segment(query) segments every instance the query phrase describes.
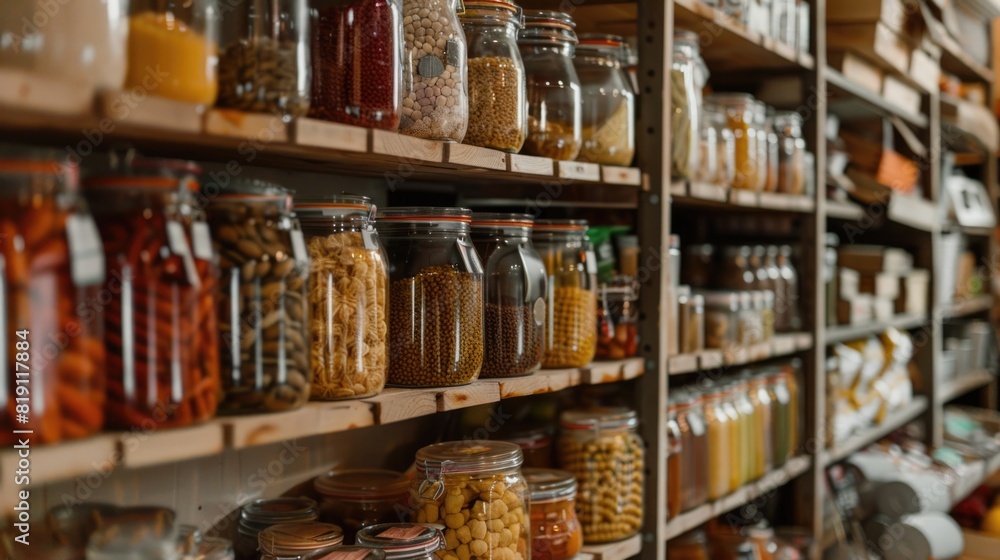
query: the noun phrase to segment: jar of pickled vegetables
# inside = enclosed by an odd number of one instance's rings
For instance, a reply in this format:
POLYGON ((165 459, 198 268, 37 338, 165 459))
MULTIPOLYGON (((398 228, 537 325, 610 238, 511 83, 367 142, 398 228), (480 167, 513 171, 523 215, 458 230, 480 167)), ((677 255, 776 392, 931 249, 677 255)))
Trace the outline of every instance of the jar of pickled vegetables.
POLYGON ((365 527, 398 520, 398 508, 405 506, 409 491, 410 481, 404 474, 388 470, 374 469, 350 469, 352 470, 331 471, 316 478, 313 484, 316 491, 322 498, 320 505, 320 520, 338 525, 342 528, 347 541, 354 542, 356 533, 365 527))
POLYGON ((759 148, 757 140, 758 134, 755 124, 755 99, 750 94, 734 93, 718 93, 709 96, 705 102, 716 111, 725 114, 728 128, 732 131, 734 138, 735 172, 731 186, 736 189, 757 190, 758 182, 758 168, 760 164, 759 148))
POLYGON ((241 507, 236 537, 234 544, 237 560, 256 560, 259 556, 258 552, 259 534, 265 529, 277 524, 316 522, 319 512, 316 502, 310 499, 302 498, 279 498, 275 499, 261 499, 255 500, 241 507))
POLYGON ((683 436, 679 423, 678 416, 679 404, 678 399, 671 395, 668 401, 668 416, 666 429, 667 437, 667 486, 666 490, 667 516, 669 520, 680 514, 680 504, 682 477, 683 436))
POLYGON ((578 38, 575 32, 575 23, 570 15, 560 12, 537 10, 524 10, 525 27, 519 32, 518 43, 526 70, 528 109, 528 135, 522 153, 560 160, 575 160, 579 154, 582 142, 581 133, 581 91, 580 80, 573 63, 578 38))
POLYGON ((435 444, 420 449, 416 455, 417 475, 412 487, 412 494, 417 508, 416 523, 444 524, 445 547, 436 553, 441 560, 454 556, 476 560, 525 560, 530 556, 530 527, 527 507, 528 487, 521 472, 522 454, 518 445, 496 441, 455 441, 435 444))
POLYGON ((218 92, 218 52, 219 12, 213 0, 131 0, 128 37, 127 73, 124 87, 129 90, 135 88, 148 94, 185 102, 210 105, 215 103, 218 92))
POLYGON ((439 529, 440 525, 401 523, 386 523, 367 527, 358 532, 357 539, 358 545, 382 552, 385 560, 435 560, 437 553, 443 550, 446 545, 443 531, 439 529))
POLYGON ((710 173, 699 173, 702 153, 700 144, 701 132, 707 132, 712 140, 711 146, 706 146, 704 156, 711 161, 708 151, 715 152, 714 129, 709 128, 703 129, 700 120, 701 92, 701 77, 705 74, 704 63, 701 59, 698 35, 694 32, 675 28, 673 35, 673 54, 671 76, 671 98, 672 120, 671 135, 672 157, 671 174, 674 179, 693 179, 710 173))
POLYGON ((704 410, 707 429, 708 459, 708 492, 707 496, 709 500, 716 500, 727 494, 730 490, 730 471, 732 467, 730 418, 723 408, 724 392, 721 386, 716 386, 707 390, 704 395, 704 410))
POLYGON ((524 475, 528 485, 530 497, 530 521, 532 553, 532 560, 568 560, 575 557, 580 551, 583 538, 582 528, 576 514, 575 507, 577 483, 573 473, 551 469, 524 469, 524 475))
POLYGON ((680 477, 683 484, 680 496, 680 511, 688 511, 705 503, 708 496, 708 433, 702 398, 696 389, 689 388, 677 394, 677 419, 681 435, 682 457, 680 469, 680 477))
POLYGON ((315 400, 331 400, 367 397, 380 393, 387 382, 389 358, 387 335, 389 323, 389 277, 387 257, 373 224, 374 204, 366 197, 345 194, 325 197, 325 202, 299 204, 295 209, 300 220, 311 265, 309 288, 312 383, 309 396, 315 400))
POLYGON ((261 531, 258 537, 258 547, 260 551, 260 560, 318 560, 322 558, 327 558, 329 553, 340 547, 343 542, 344 537, 339 527, 335 525, 316 522, 294 522, 275 525, 261 531))
POLYGON ((616 541, 632 536, 640 531, 643 514, 644 444, 637 432, 638 418, 634 410, 623 408, 594 408, 564 411, 560 417, 561 432, 557 444, 559 467, 574 474, 578 484, 577 510, 583 529, 584 541, 589 544, 616 541))
POLYGON ((625 54, 623 37, 611 35, 585 35, 580 38, 574 62, 581 86, 582 147, 577 159, 584 161, 612 165, 626 166, 631 164, 635 153, 635 97, 627 74, 622 66, 622 58, 625 54))
POLYGON ((537 220, 533 233, 533 241, 545 264, 548 275, 548 287, 543 366, 547 368, 572 367, 581 367, 589 363, 595 356, 597 337, 596 257, 586 235, 587 222, 583 220, 537 220))

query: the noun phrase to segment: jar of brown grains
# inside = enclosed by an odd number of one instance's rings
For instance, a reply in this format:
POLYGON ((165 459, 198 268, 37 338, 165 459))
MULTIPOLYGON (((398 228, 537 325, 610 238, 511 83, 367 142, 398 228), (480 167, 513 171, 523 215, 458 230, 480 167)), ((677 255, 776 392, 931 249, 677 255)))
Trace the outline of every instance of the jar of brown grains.
POLYGON ((380 211, 378 229, 388 253, 390 283, 390 316, 389 343, 390 361, 389 384, 428 387, 464 385, 477 379, 483 362, 484 349, 483 326, 483 267, 470 236, 471 211, 463 208, 390 208, 380 211))

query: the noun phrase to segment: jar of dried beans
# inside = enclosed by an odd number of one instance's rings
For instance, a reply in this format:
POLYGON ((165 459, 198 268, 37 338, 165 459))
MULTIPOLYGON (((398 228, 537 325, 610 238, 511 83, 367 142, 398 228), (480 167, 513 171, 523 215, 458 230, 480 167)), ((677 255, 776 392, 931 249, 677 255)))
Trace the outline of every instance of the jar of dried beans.
POLYGON ((435 560, 437 552, 443 550, 445 546, 445 537, 440 524, 436 525, 405 523, 386 523, 367 527, 358 533, 357 540, 359 545, 384 552, 385 560, 435 560))
POLYGON ((469 119, 469 102, 466 91, 467 73, 466 41, 457 14, 461 0, 403 0, 403 106, 399 129, 400 133, 421 138, 460 143, 465 136, 469 119))
POLYGON ((528 108, 528 135, 522 151, 526 154, 571 161, 577 158, 581 147, 580 80, 572 61, 578 40, 575 31, 575 21, 566 13, 527 9, 524 13, 525 27, 519 34, 518 42, 526 72, 528 108))
POLYGON ((248 111, 273 113, 295 117, 305 115, 309 107, 311 80, 310 51, 308 47, 310 36, 310 24, 307 0, 256 0, 236 3, 231 12, 226 14, 219 58, 219 83, 218 106, 248 111))
POLYGON ((574 63, 581 82, 582 148, 578 156, 578 160, 611 165, 631 165, 635 151, 634 141, 635 97, 627 74, 621 65, 624 52, 624 41, 621 37, 610 35, 584 35, 578 44, 574 63))
POLYGON ((531 242, 533 219, 530 215, 475 213, 472 224, 472 240, 485 265, 485 353, 480 377, 486 378, 519 376, 530 373, 541 367, 546 287, 546 268, 531 242))
POLYGON ((218 306, 218 320, 222 335, 221 358, 224 395, 220 407, 226 411, 236 412, 288 410, 302 406, 309 399, 311 372, 309 365, 308 307, 306 281, 309 270, 309 261, 296 220, 290 216, 290 199, 288 191, 275 184, 257 181, 236 180, 221 189, 210 183, 203 188, 207 196, 215 191, 207 207, 214 248, 220 259, 221 277, 218 306))
POLYGON ((404 474, 393 471, 377 469, 352 469, 348 470, 331 471, 314 479, 314 488, 322 498, 320 506, 322 519, 342 527, 348 540, 353 542, 356 533, 365 527, 398 520, 398 509, 406 505, 409 492, 410 480, 404 474))
POLYGON ((577 483, 573 473, 552 469, 524 469, 524 475, 528 484, 530 495, 530 525, 532 533, 532 560, 568 560, 575 557, 580 551, 583 539, 582 528, 576 514, 575 507, 577 483))
POLYGON ((543 365, 548 368, 569 367, 582 367, 592 360, 596 350, 597 335, 596 256, 585 234, 588 223, 584 220, 537 220, 535 226, 533 236, 534 243, 545 264, 548 275, 548 290, 543 365))
POLYGON ((312 379, 311 398, 315 400, 329 400, 372 396, 380 392, 385 385, 388 365, 388 272, 386 256, 374 227, 372 218, 375 208, 369 198, 352 195, 336 195, 321 203, 300 204, 296 208, 306 240, 311 264, 309 287, 312 379))
POLYGON ((507 0, 467 0, 461 19, 468 47, 469 121, 464 143, 515 153, 521 149, 527 133, 527 119, 525 69, 517 45, 517 32, 524 26, 520 8, 507 0))
POLYGON ((477 379, 483 363, 483 267, 470 237, 471 211, 460 208, 390 208, 380 212, 378 229, 383 238, 388 256, 390 280, 390 319, 389 340, 390 364, 389 383, 404 386, 450 386, 467 384, 477 379))
POLYGON ((194 237, 193 223, 203 223, 193 215, 187 200, 189 189, 198 185, 191 174, 196 170, 184 163, 145 159, 135 165, 86 181, 87 193, 103 239, 107 269, 105 287, 111 301, 104 307, 108 381, 107 426, 126 429, 136 426, 177 427, 207 420, 214 415, 220 391, 216 315, 214 293, 215 272, 210 237, 194 237))
POLYGON ((439 443, 422 448, 416 454, 417 475, 412 487, 417 523, 429 523, 445 525, 445 547, 435 553, 439 559, 500 560, 523 560, 530 558, 528 496, 527 484, 521 473, 522 455, 519 447, 511 443, 490 441, 456 441, 439 443))
POLYGON ((32 443, 51 443, 88 436, 100 430, 104 420, 105 386, 105 350, 102 339, 102 305, 96 300, 105 272, 104 257, 96 227, 77 189, 77 168, 53 150, 5 147, 0 148, 0 289, 5 320, 0 321, 5 374, 0 380, 0 402, 4 411, 0 418, 0 443, 15 444, 14 430, 32 430, 32 443), (30 398, 30 411, 26 411, 25 398, 30 398))
POLYGON ((638 533, 643 521, 644 444, 637 432, 638 420, 636 411, 623 408, 595 408, 564 411, 560 419, 561 433, 557 445, 559 466, 575 475, 578 485, 576 508, 583 528, 583 535, 585 543, 600 543, 620 540, 638 533))
POLYGON ((312 26, 312 62, 313 66, 310 117, 360 126, 395 131, 399 123, 402 98, 401 90, 402 30, 402 0, 336 0, 314 10, 312 26))

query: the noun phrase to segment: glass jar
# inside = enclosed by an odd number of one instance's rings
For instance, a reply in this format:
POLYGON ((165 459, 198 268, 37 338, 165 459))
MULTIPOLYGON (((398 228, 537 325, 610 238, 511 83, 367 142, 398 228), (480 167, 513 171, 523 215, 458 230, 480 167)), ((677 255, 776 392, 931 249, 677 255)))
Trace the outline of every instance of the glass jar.
POLYGON ((793 453, 792 442, 793 431, 792 424, 792 397, 788 382, 789 374, 779 369, 770 370, 767 380, 767 387, 771 402, 772 410, 771 436, 772 440, 772 462, 774 468, 781 468, 793 453))
POLYGON ((734 135, 735 173, 730 187, 737 189, 757 190, 758 180, 759 149, 757 140, 758 136, 755 126, 755 101, 752 95, 739 93, 718 93, 709 96, 707 100, 709 104, 716 106, 718 111, 722 112, 726 115, 727 125, 734 135))
POLYGON ((745 484, 755 480, 756 465, 758 464, 760 451, 759 433, 757 429, 758 422, 754 405, 750 398, 750 386, 746 379, 741 379, 735 382, 733 389, 734 398, 733 403, 740 418, 739 424, 740 428, 740 452, 741 482, 745 484))
POLYGON ((589 544, 617 541, 638 533, 643 521, 644 444, 637 432, 638 418, 635 411, 623 408, 594 408, 563 411, 560 417, 561 432, 557 444, 559 466, 575 475, 578 485, 577 510, 582 525, 584 541, 589 544))
POLYGON ((402 6, 401 0, 335 0, 313 10, 311 43, 312 81, 309 117, 363 127, 395 131, 399 125, 403 100, 401 63, 403 59, 402 6))
POLYGON ((754 467, 754 478, 760 478, 773 469, 772 413, 770 395, 767 389, 767 375, 765 371, 763 374, 753 374, 749 380, 749 397, 755 411, 754 415, 755 421, 754 428, 755 434, 753 439, 757 442, 754 467))
POLYGON ((751 255, 747 267, 752 272, 753 281, 747 288, 755 290, 762 290, 773 289, 773 283, 770 275, 772 271, 768 266, 766 259, 767 251, 766 247, 761 245, 756 245, 751 248, 751 255))
POLYGON ((359 531, 357 538, 359 545, 380 551, 384 554, 384 560, 432 560, 437 558, 436 554, 445 548, 445 539, 440 525, 425 525, 405 523, 387 523, 367 527, 359 531))
POLYGON ((668 401, 668 414, 666 430, 667 440, 667 486, 666 490, 667 518, 672 519, 678 516, 681 510, 682 478, 682 463, 684 450, 683 445, 683 437, 678 418, 679 400, 671 395, 668 401))
POLYGON ((293 522, 274 525, 261 531, 258 537, 258 547, 260 551, 260 560, 319 560, 335 549, 339 548, 343 542, 344 537, 339 526, 316 522, 293 522))
POLYGON ((464 143, 514 153, 520 150, 527 134, 527 100, 525 68, 517 44, 518 31, 524 27, 521 9, 508 0, 467 0, 464 4, 465 10, 460 19, 465 33, 468 50, 468 90, 469 120, 464 143))
POLYGON ((149 94, 184 102, 210 105, 215 103, 218 91, 217 65, 218 61, 218 20, 220 15, 214 0, 130 0, 127 69, 124 89, 136 88, 149 94))
POLYGON ((707 133, 707 129, 711 129, 714 144, 704 145, 703 154, 707 152, 707 156, 713 165, 706 165, 704 156, 700 166, 706 175, 699 179, 712 184, 728 187, 733 183, 736 171, 735 136, 733 130, 729 128, 726 113, 717 105, 706 103, 703 106, 701 127, 703 131, 703 139, 707 133), (710 170, 714 170, 714 174, 708 174, 710 170), (714 155, 710 150, 714 147, 714 155))
POLYGON ((763 128, 766 140, 766 178, 763 190, 767 192, 777 192, 779 188, 780 165, 779 154, 780 149, 779 140, 774 128, 773 117, 767 116, 765 107, 763 128))
POLYGON ((778 142, 778 159, 779 167, 777 191, 797 195, 805 194, 805 161, 806 143, 803 137, 803 118, 798 112, 777 112, 773 118, 773 126, 778 142))
POLYGON ((256 0, 235 4, 225 16, 218 65, 218 106, 245 111, 279 114, 294 117, 306 115, 309 107, 312 76, 309 44, 310 36, 309 8, 307 0, 256 0))
POLYGON ((516 444, 521 448, 523 456, 523 467, 528 468, 548 469, 553 467, 553 438, 552 429, 547 425, 542 426, 515 428, 509 433, 501 437, 501 440, 516 444))
POLYGON ((388 470, 374 469, 353 469, 351 470, 331 471, 316 478, 313 484, 317 494, 321 497, 320 510, 320 520, 341 526, 347 542, 355 542, 355 534, 364 527, 398 520, 396 508, 405 506, 409 491, 410 481, 404 474, 388 470))
POLYGON ((261 499, 255 500, 241 507, 236 537, 234 544, 236 555, 239 560, 257 560, 258 554, 259 534, 265 529, 277 524, 313 522, 317 520, 319 511, 316 502, 310 499, 302 498, 278 498, 276 499, 261 499))
POLYGON ((699 164, 691 179, 704 183, 715 184, 719 175, 718 158, 720 150, 718 145, 719 139, 718 128, 714 128, 702 112, 699 123, 698 144, 699 164))
POLYGON ((417 508, 416 522, 445 524, 445 546, 435 554, 442 560, 454 556, 480 560, 498 560, 519 557, 527 558, 530 553, 529 514, 527 510, 528 487, 521 473, 522 453, 518 445, 497 441, 456 441, 434 444, 420 449, 416 455, 417 476, 411 489, 417 508))
POLYGON ((755 547, 750 541, 741 535, 724 533, 713 535, 709 543, 709 556, 710 560, 761 560, 757 554, 755 547))
POLYGON ((790 366, 782 368, 785 381, 787 385, 790 396, 789 406, 790 452, 793 455, 799 453, 801 443, 802 445, 801 436, 803 432, 802 399, 797 377, 801 371, 801 362, 797 360, 793 360, 790 366))
POLYGON ((754 127, 756 135, 757 158, 756 159, 756 191, 764 191, 768 183, 769 168, 768 170, 770 145, 766 125, 766 118, 767 106, 762 102, 758 101, 754 101, 751 109, 753 116, 752 126, 754 127))
POLYGON ((744 476, 744 457, 743 452, 744 442, 740 439, 747 430, 743 418, 739 413, 736 407, 736 393, 737 387, 732 381, 727 381, 722 385, 723 397, 720 403, 722 410, 728 418, 730 448, 729 452, 731 463, 729 470, 729 491, 733 492, 747 482, 744 476))
POLYGON ((311 262, 309 287, 312 383, 309 396, 315 400, 331 400, 372 396, 382 391, 387 380, 390 351, 386 339, 389 324, 388 259, 373 225, 374 206, 369 198, 346 194, 325 197, 325 202, 301 204, 296 207, 302 226, 305 243, 311 262))
POLYGON ((783 292, 776 293, 776 299, 775 303, 776 309, 782 309, 786 320, 781 326, 786 328, 779 328, 780 332, 797 331, 803 327, 799 313, 798 300, 798 273, 792 262, 793 250, 791 246, 786 245, 780 247, 776 261, 783 284, 783 292))
POLYGON ((165 508, 131 508, 120 512, 113 517, 103 521, 90 536, 85 553, 87 560, 176 560, 180 558, 177 543, 178 529, 174 512, 165 508))
POLYGON ((682 389, 677 396, 677 419, 681 434, 681 444, 683 451, 680 472, 680 478, 683 485, 680 497, 680 511, 688 511, 706 502, 708 493, 708 436, 703 404, 699 393, 694 388, 682 389))
POLYGON ((78 190, 78 169, 57 151, 20 147, 1 147, 0 152, 0 274, 0 295, 4 307, 0 329, 0 361, 6 372, 0 380, 0 399, 4 412, 0 419, 0 443, 12 445, 21 437, 15 430, 31 430, 31 443, 52 443, 89 436, 101 430, 105 416, 105 350, 102 340, 102 306, 96 301, 105 277, 105 262, 97 229, 78 190))
POLYGON ((731 246, 724 249, 721 270, 716 282, 721 288, 732 290, 747 290, 756 288, 756 270, 750 263, 754 253, 750 246, 731 246))
MULTIPOLYGON (((308 254, 296 255, 293 235, 301 236, 296 220, 290 217, 288 191, 274 184, 257 181, 235 180, 210 198, 207 210, 215 253, 219 255, 222 274, 218 296, 218 319, 223 341, 221 356, 223 396, 220 409, 230 412, 282 411, 300 407, 308 400, 312 373, 309 367, 310 346, 307 326, 308 308, 306 283, 309 269, 308 254)), ((210 183, 204 187, 209 192, 217 188, 210 183)))
POLYGON ((528 134, 522 151, 526 154, 561 160, 576 160, 581 148, 581 85, 573 60, 578 40, 575 31, 575 23, 568 14, 552 11, 524 10, 525 26, 519 34, 518 42, 526 73, 528 109, 528 134))
POLYGON ((678 295, 680 353, 685 354, 692 354, 700 352, 705 348, 705 300, 703 294, 690 294, 690 290, 686 285, 681 288, 688 288, 684 293, 678 295))
POLYGON ((622 66, 624 39, 613 35, 585 35, 580 38, 574 62, 581 86, 582 147, 578 156, 578 160, 609 165, 627 166, 631 164, 635 151, 635 98, 627 75, 622 66))
POLYGON ((587 222, 583 220, 537 220, 533 234, 533 241, 545 264, 548 275, 546 319, 543 367, 549 368, 570 367, 581 367, 589 363, 595 355, 597 334, 596 257, 586 235, 587 222))
POLYGON ((681 268, 683 283, 697 289, 704 289, 713 285, 717 276, 716 259, 717 254, 716 247, 711 244, 693 244, 686 246, 683 252, 683 260, 681 268))
POLYGON ((770 527, 765 525, 763 526, 752 527, 747 530, 747 535, 755 550, 758 560, 775 560, 775 555, 778 547, 775 538, 775 531, 770 527))
POLYGON ((485 265, 485 351, 480 378, 512 377, 529 374, 541 367, 543 352, 543 336, 546 313, 545 303, 547 274, 545 266, 531 241, 533 218, 525 214, 476 213, 472 216, 472 240, 485 265))
POLYGON ((466 43, 457 13, 460 0, 403 0, 403 37, 403 105, 399 128, 400 133, 421 138, 450 142, 461 142, 465 136, 469 119, 469 101, 466 90, 468 74, 466 43))
POLYGON ((177 540, 178 560, 235 560, 235 553, 233 547, 233 543, 229 540, 221 538, 205 537, 194 526, 188 525, 183 525, 179 527, 177 540))
POLYGON ((532 560, 568 560, 575 557, 580 551, 583 537, 582 528, 576 514, 575 507, 577 483, 572 473, 553 469, 524 469, 524 476, 528 485, 530 496, 530 520, 532 555, 532 560))
MULTIPOLYGON (((714 140, 714 129, 702 127, 700 121, 701 96, 696 74, 703 72, 704 64, 700 55, 700 49, 697 33, 676 28, 673 33, 673 48, 671 78, 671 137, 672 155, 671 176, 677 179, 692 179, 700 177, 699 169, 702 153, 701 143, 704 139, 700 134, 707 131, 714 140)), ((709 150, 715 151, 715 142, 705 146, 704 151, 707 157, 709 150)), ((714 169, 707 174, 713 174, 714 169)))
POLYGON ((737 346, 740 342, 740 298, 738 292, 705 292, 701 294, 704 298, 704 321, 705 327, 704 342, 705 348, 726 350, 737 346))
POLYGON ((754 295, 757 291, 743 291, 738 293, 739 299, 739 308, 737 332, 738 345, 745 348, 761 343, 762 333, 761 317, 754 305, 754 295))
POLYGON ((667 560, 708 560, 707 540, 704 530, 697 529, 684 534, 669 542, 667 549, 667 560))
POLYGON ((638 307, 639 283, 632 277, 616 276, 611 284, 601 284, 599 291, 598 317, 597 324, 598 333, 595 358, 607 360, 617 360, 636 356, 638 352, 638 307))
POLYGON ((707 390, 704 395, 704 407, 707 429, 708 459, 706 467, 708 471, 708 499, 715 501, 728 493, 730 488, 730 470, 732 466, 729 417, 722 407, 724 393, 721 387, 717 386, 707 390))
POLYGON ((761 297, 761 302, 762 338, 763 342, 769 342, 774 338, 775 330, 775 292, 768 290, 760 291, 761 297))
POLYGON ((380 212, 379 232, 384 240, 389 263, 390 299, 389 359, 393 366, 389 373, 389 383, 402 386, 450 386, 468 384, 477 379, 483 365, 483 267, 470 237, 471 211, 459 208, 389 208, 380 212))

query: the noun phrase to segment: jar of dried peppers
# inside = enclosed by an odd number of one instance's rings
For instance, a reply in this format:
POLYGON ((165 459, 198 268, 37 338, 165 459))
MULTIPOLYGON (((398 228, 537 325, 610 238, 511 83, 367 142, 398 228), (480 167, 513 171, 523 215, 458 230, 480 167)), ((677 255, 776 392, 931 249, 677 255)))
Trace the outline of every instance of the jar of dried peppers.
POLYGON ((543 469, 527 468, 522 470, 528 484, 530 500, 530 519, 532 554, 532 560, 568 560, 574 557, 580 552, 583 537, 581 525, 576 515, 575 506, 577 483, 573 473, 552 469, 543 469))

